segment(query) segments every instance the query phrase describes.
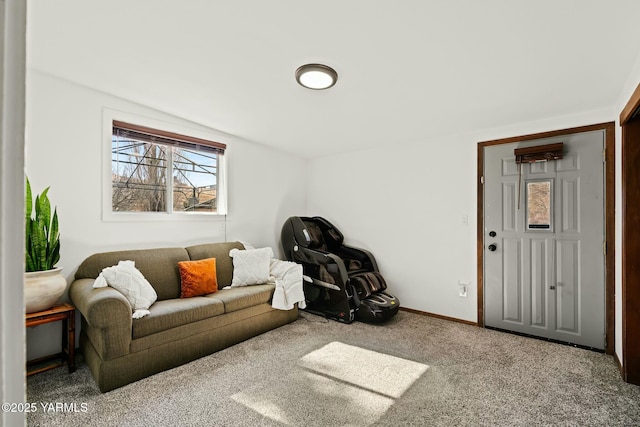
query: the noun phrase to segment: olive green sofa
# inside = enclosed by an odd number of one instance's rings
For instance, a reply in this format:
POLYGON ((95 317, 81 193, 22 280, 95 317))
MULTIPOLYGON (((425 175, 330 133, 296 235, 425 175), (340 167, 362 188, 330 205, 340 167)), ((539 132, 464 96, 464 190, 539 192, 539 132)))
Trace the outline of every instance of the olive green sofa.
POLYGON ((92 255, 81 264, 70 287, 70 298, 81 315, 80 348, 100 390, 106 392, 157 373, 197 359, 298 319, 297 308, 286 311, 273 309, 270 304, 276 286, 268 284, 221 289, 231 284, 233 275, 233 262, 228 252, 234 248, 245 249, 239 241, 197 245, 184 248, 166 248, 109 252, 92 255), (149 309, 151 313, 139 319, 132 319, 132 309, 127 299, 112 287, 93 288, 93 283, 104 268, 117 264, 122 260, 132 260, 156 291, 158 299, 149 309), (189 298, 180 298, 181 289, 178 262, 216 257, 218 292, 208 295, 189 298))

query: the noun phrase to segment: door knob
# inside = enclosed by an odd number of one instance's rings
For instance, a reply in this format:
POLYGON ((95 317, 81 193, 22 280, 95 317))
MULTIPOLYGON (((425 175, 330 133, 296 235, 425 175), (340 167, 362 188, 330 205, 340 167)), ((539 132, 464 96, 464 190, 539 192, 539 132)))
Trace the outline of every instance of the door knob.
POLYGON ((494 251, 496 251, 497 247, 497 245, 495 244, 490 244, 488 247, 489 250, 493 252, 494 251))
POLYGON ((490 237, 494 237, 496 236, 496 232, 494 231, 490 231, 489 234, 490 237))

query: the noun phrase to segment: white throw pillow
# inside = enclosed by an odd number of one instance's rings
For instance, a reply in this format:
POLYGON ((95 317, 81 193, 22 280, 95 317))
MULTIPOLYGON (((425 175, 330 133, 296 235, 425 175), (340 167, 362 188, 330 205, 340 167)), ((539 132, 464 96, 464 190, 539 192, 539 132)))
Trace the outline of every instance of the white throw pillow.
POLYGON ((95 288, 107 286, 107 284, 117 290, 125 296, 134 310, 132 318, 140 318, 149 313, 148 309, 157 299, 157 295, 155 290, 136 267, 134 261, 120 261, 117 265, 103 269, 93 286, 95 288))
POLYGON ((270 247, 265 248, 241 250, 237 249, 232 249, 229 254, 233 259, 233 263, 234 269, 231 287, 238 287, 265 283, 269 280, 270 272, 270 262, 274 255, 270 247))

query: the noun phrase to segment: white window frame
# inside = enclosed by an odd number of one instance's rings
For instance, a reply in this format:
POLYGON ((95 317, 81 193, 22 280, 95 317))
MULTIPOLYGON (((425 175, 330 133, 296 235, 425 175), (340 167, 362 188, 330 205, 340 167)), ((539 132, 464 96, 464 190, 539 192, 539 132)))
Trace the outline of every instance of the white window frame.
POLYGON ((103 112, 102 135, 103 139, 102 156, 102 220, 106 222, 126 222, 149 221, 176 222, 197 221, 212 222, 225 221, 228 210, 227 204, 228 188, 226 160, 229 153, 229 143, 233 139, 230 135, 215 131, 191 128, 130 113, 104 108, 103 112), (113 120, 126 122, 179 134, 187 135, 203 139, 218 141, 228 145, 224 155, 218 156, 217 173, 217 212, 113 212, 112 207, 112 146, 113 120))

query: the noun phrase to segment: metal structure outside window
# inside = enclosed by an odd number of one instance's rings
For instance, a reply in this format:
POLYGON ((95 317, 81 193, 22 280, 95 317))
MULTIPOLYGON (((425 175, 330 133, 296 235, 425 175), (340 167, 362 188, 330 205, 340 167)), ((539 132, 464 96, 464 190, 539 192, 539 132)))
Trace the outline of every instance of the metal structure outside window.
POLYGON ((218 143, 129 124, 121 122, 114 121, 112 136, 112 212, 163 212, 167 213, 184 212, 218 213, 218 199, 220 192, 219 170, 221 157, 224 153, 225 145, 218 143))

